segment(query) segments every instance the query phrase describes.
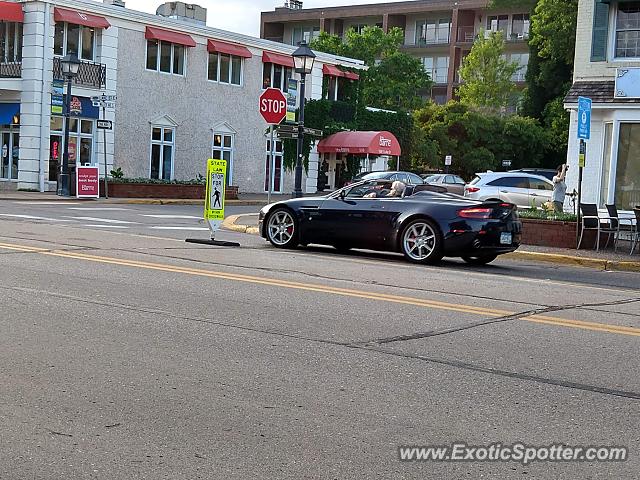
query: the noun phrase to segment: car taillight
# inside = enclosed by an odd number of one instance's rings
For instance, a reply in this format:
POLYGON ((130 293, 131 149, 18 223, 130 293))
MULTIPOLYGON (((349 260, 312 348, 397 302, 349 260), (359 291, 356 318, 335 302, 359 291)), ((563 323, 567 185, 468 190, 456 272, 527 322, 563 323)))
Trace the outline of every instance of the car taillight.
POLYGON ((466 192, 471 193, 479 192, 480 188, 472 186, 466 186, 465 189, 466 192))
POLYGON ((478 219, 486 219, 490 218, 493 212, 493 208, 469 208, 458 211, 458 216, 463 218, 478 219))

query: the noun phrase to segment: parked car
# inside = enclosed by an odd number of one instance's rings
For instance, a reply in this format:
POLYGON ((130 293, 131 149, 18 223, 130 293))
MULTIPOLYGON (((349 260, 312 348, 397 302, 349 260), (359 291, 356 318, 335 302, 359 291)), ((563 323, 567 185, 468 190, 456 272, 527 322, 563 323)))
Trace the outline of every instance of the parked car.
POLYGON ((259 230, 261 235, 277 248, 291 248, 313 244, 331 245, 340 250, 360 248, 403 253, 407 260, 417 263, 434 263, 444 256, 459 257, 472 264, 487 264, 499 255, 516 250, 520 244, 522 224, 518 219, 515 205, 499 201, 482 202, 446 193, 442 194, 429 191, 415 191, 420 186, 407 186, 400 197, 379 196, 372 199, 369 194, 391 188, 391 181, 369 180, 345 187, 326 196, 297 198, 268 205, 259 212, 259 230))
POLYGON ((452 193, 460 195, 464 194, 465 181, 460 177, 456 175, 450 174, 434 174, 436 175, 431 175, 425 178, 424 179, 426 183, 434 185, 438 185, 444 187, 448 193, 452 193))
POLYGON ((509 172, 519 172, 530 173, 530 174, 542 176, 552 181, 554 176, 556 175, 556 170, 551 169, 533 168, 521 168, 523 169, 512 170, 509 172))
POLYGON ((371 172, 361 177, 360 180, 377 180, 400 181, 407 185, 421 185, 425 183, 423 179, 418 175, 410 172, 398 171, 383 171, 379 172, 371 172))
POLYGON ((541 207, 543 203, 550 202, 553 189, 553 183, 545 177, 519 172, 487 172, 476 174, 475 178, 465 187, 464 196, 473 199, 480 200, 503 201, 515 204, 520 208, 541 207))

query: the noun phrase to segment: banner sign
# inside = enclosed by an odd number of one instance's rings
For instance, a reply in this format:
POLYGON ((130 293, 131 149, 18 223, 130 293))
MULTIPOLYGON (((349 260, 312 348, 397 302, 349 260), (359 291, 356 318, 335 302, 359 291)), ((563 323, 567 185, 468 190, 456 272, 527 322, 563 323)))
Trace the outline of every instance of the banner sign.
POLYGON ((76 166, 76 198, 99 198, 99 167, 95 166, 76 166))
MULTIPOLYGON (((72 95, 70 105, 70 116, 97 119, 99 118, 99 108, 94 106, 90 98, 80 96, 72 95)), ((52 83, 51 106, 51 113, 55 115, 64 115, 64 85, 62 81, 55 81, 52 83)))
POLYGON ((289 78, 287 86, 287 108, 286 121, 292 123, 296 121, 296 112, 298 101, 298 81, 294 79, 289 78))
POLYGON ((208 223, 212 234, 219 229, 224 219, 225 197, 225 192, 227 164, 226 160, 214 159, 209 159, 207 162, 206 191, 204 217, 208 223))

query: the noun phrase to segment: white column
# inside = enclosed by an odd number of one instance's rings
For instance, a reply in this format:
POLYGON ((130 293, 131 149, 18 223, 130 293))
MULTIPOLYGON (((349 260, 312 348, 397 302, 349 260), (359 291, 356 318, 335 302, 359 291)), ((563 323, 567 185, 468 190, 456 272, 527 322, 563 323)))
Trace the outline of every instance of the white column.
POLYGON ((320 157, 315 147, 313 147, 310 153, 309 158, 309 166, 306 178, 304 193, 314 193, 317 191, 317 187, 318 175, 320 163, 320 157))
POLYGON ((620 125, 620 121, 616 120, 613 124, 611 144, 611 148, 608 190, 607 203, 610 204, 615 204, 615 192, 618 156, 619 147, 620 125))
MULTIPOLYGON (((53 38, 53 29, 49 32, 44 32, 45 14, 45 3, 38 3, 28 2, 23 4, 25 12, 23 29, 22 78, 22 85, 20 115, 20 149, 18 181, 18 188, 25 189, 39 189, 39 171, 41 155, 45 155, 48 161, 48 144, 46 152, 41 149, 41 137, 46 132, 48 138, 48 118, 42 118, 42 102, 50 102, 50 98, 45 98, 46 87, 51 83, 51 72, 43 69, 43 58, 51 57, 51 52, 47 52, 45 48, 45 37, 53 38), (42 123, 46 123, 46 127, 41 129, 42 123)), ((44 68, 48 68, 46 60, 44 68)))
MULTIPOLYGON (((98 54, 96 61, 106 66, 106 88, 99 91, 108 95, 116 95, 117 77, 118 35, 118 27, 112 26, 107 29, 102 30, 99 37, 98 54)), ((107 130, 107 143, 106 147, 107 155, 107 174, 114 168, 115 119, 115 109, 106 109, 106 119, 112 121, 114 126, 114 130, 107 130)), ((96 157, 93 161, 97 161, 100 167, 100 175, 104 176, 104 134, 102 130, 98 130, 95 140, 97 145, 94 150, 96 157)), ((100 118, 102 118, 102 109, 100 109, 100 118)), ((118 101, 116 101, 116 110, 118 107, 118 101)), ((92 95, 99 94, 97 92, 92 95)))

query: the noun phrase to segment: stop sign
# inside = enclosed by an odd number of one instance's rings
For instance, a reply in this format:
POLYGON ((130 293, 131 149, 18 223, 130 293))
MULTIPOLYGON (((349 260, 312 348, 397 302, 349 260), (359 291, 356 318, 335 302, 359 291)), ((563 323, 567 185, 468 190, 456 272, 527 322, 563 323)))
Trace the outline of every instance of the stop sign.
POLYGON ((273 88, 268 88, 259 96, 259 111, 267 123, 272 124, 278 124, 286 117, 287 109, 287 101, 283 93, 279 89, 273 88))

